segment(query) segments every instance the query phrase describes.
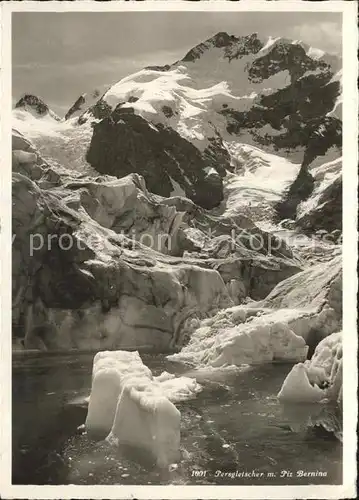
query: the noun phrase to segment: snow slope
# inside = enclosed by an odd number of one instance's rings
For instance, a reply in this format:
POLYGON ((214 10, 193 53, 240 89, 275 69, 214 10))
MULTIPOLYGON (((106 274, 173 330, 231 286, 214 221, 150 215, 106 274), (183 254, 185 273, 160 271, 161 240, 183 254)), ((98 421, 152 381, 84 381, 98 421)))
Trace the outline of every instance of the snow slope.
POLYGON ((146 69, 140 71, 123 79, 109 89, 103 96, 103 100, 113 109, 119 104, 124 108, 133 108, 135 113, 153 123, 161 123, 174 129, 184 138, 191 142, 202 151, 209 145, 208 139, 216 134, 216 130, 221 133, 222 138, 225 133, 226 119, 219 114, 224 104, 230 104, 235 110, 247 110, 251 105, 254 97, 245 95, 238 97, 232 94, 227 83, 222 81, 211 86, 204 86, 200 88, 194 88, 194 79, 189 77, 185 66, 181 65, 170 71, 157 71, 146 69))
POLYGON ((91 141, 93 131, 89 123, 84 124, 80 128, 77 124, 77 118, 75 117, 66 121, 56 121, 48 117, 38 119, 28 112, 21 110, 13 110, 12 119, 13 128, 22 134, 31 141, 44 159, 62 169, 65 168, 80 173, 88 173, 93 175, 97 174, 93 168, 86 162, 85 158, 87 149, 91 141))
POLYGON ((299 172, 300 164, 294 163, 287 159, 264 151, 256 147, 232 141, 226 144, 230 153, 235 169, 235 173, 229 173, 225 181, 225 190, 224 215, 233 217, 239 214, 247 214, 255 223, 262 223, 273 219, 273 204, 280 200, 285 190, 294 180, 299 172))
MULTIPOLYGON (((261 103, 262 96, 279 96, 280 91, 287 89, 298 79, 313 75, 318 76, 318 81, 331 70, 337 72, 340 66, 340 59, 322 52, 299 41, 293 41, 283 38, 267 38, 262 40, 256 33, 250 35, 237 37, 226 33, 217 34, 193 48, 179 61, 171 65, 150 67, 124 78, 110 87, 101 98, 101 113, 109 114, 117 106, 132 108, 134 112, 154 124, 160 123, 175 130, 184 138, 191 142, 202 151, 210 145, 210 139, 218 136, 225 141, 233 141, 233 130, 228 129, 232 120, 246 120, 245 113, 261 103)), ((249 122, 242 125, 236 133, 241 143, 258 144, 260 140, 269 136, 285 133, 287 124, 277 129, 268 124, 252 122, 259 118, 255 112, 255 117, 249 117, 249 122)), ((81 119, 93 119, 97 116, 90 104, 81 119)), ((271 149, 270 145, 266 143, 266 148, 271 149)))

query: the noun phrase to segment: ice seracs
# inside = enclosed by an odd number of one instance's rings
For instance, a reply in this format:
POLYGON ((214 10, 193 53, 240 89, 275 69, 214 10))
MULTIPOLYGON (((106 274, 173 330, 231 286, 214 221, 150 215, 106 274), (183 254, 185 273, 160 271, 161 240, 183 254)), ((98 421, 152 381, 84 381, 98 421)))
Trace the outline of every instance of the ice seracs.
POLYGON ((164 372, 157 377, 153 376, 151 370, 143 364, 138 352, 114 351, 101 351, 94 357, 92 377, 92 386, 85 426, 90 436, 106 437, 110 443, 118 445, 126 445, 148 452, 151 457, 155 459, 159 466, 166 466, 178 459, 180 440, 180 413, 174 405, 175 402, 190 398, 201 391, 201 387, 194 378, 180 377, 164 372))
POLYGON ((315 266, 284 280, 275 287, 265 300, 248 304, 224 309, 211 318, 202 320, 198 328, 193 332, 189 341, 180 352, 169 356, 170 359, 182 362, 190 365, 219 367, 232 365, 255 364, 276 361, 306 361, 309 347, 341 327, 341 259, 337 258, 329 262, 315 266))
POLYGON ((183 347, 181 352, 169 356, 169 359, 182 362, 189 365, 202 367, 207 366, 216 367, 239 366, 247 364, 251 365, 272 362, 305 361, 307 354, 308 348, 304 339, 295 333, 290 325, 290 320, 295 318, 295 312, 292 319, 281 311, 272 312, 244 306, 239 306, 219 312, 215 317, 202 321, 199 329, 194 332, 187 346, 183 347))
POLYGON ((309 403, 321 401, 324 397, 325 393, 316 385, 311 385, 305 365, 301 363, 295 365, 286 378, 278 395, 278 399, 294 402, 300 401, 309 403))
POLYGON ((224 183, 224 200, 222 204, 225 216, 234 216, 239 213, 248 215, 255 222, 273 219, 273 206, 281 197, 286 189, 299 172, 300 164, 267 152, 250 145, 231 141, 226 143, 231 156, 234 169, 234 173, 228 173, 224 183))
MULTIPOLYGON (((101 349, 152 346, 160 350, 190 342, 179 356, 205 364, 263 362, 270 360, 303 360, 306 341, 314 345, 311 336, 314 330, 322 337, 340 328, 337 291, 326 302, 328 278, 337 283, 337 261, 329 268, 308 269, 297 278, 284 281, 268 296, 278 282, 299 271, 303 261, 296 260, 288 246, 254 225, 272 220, 273 208, 298 173, 299 163, 264 152, 264 148, 279 154, 303 154, 309 131, 330 131, 326 145, 338 140, 335 123, 324 115, 332 110, 340 88, 340 74, 331 70, 320 53, 301 43, 280 38, 261 41, 256 34, 240 37, 219 33, 189 52, 181 61, 162 67, 146 68, 115 83, 103 94, 81 95, 63 123, 45 117, 38 119, 21 107, 14 111, 15 123, 32 138, 39 153, 37 162, 33 162, 35 152, 14 148, 14 165, 19 174, 29 176, 31 183, 18 176, 14 180, 16 227, 19 233, 13 252, 19 263, 13 282, 22 309, 12 316, 20 322, 27 316, 29 329, 35 331, 45 309, 48 333, 42 334, 42 343, 51 347, 101 349), (27 249, 21 228, 29 225, 28 216, 40 212, 42 234, 47 237, 62 230, 82 242, 90 240, 84 252, 51 253, 51 267, 40 252, 35 258, 38 271, 29 277, 23 265, 27 249), (267 297, 254 316, 242 305, 235 314, 246 316, 242 324, 232 320, 232 312, 227 309, 223 317, 217 310, 241 303, 248 297, 257 300, 267 297), (46 307, 29 306, 23 285, 26 277, 46 307), (40 160, 56 156, 53 167, 40 160), (209 316, 215 316, 214 324, 199 323, 209 316), (232 228, 241 235, 233 246, 232 228), (92 169, 89 177, 81 177, 86 168, 92 169), (135 245, 130 239, 132 230, 136 230, 135 245), (61 262, 66 258, 66 273, 62 272, 61 262), (22 204, 26 190, 28 207, 22 204), (156 240, 156 246, 147 244, 148 239, 156 240), (53 214, 53 220, 45 216, 47 211, 53 214), (63 167, 72 168, 72 173, 63 171, 63 167), (272 243, 280 242, 275 250, 272 243)), ((322 188, 334 169, 329 165, 327 173, 319 172, 313 199, 316 211, 322 200, 322 188)), ((323 193, 337 201, 336 191, 323 193)), ((304 203, 299 208, 313 213, 304 203)), ((168 378, 166 386, 176 383, 168 378)), ((30 346, 31 335, 25 334, 30 346)))

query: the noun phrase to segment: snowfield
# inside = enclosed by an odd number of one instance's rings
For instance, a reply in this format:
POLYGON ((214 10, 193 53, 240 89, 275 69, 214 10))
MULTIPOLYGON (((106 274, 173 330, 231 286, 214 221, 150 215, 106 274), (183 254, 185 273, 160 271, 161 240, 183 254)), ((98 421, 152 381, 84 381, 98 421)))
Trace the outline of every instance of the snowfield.
POLYGON ((210 87, 194 88, 194 81, 189 75, 185 66, 181 65, 170 71, 157 71, 146 69, 140 71, 121 80, 110 88, 103 96, 103 100, 113 109, 121 102, 124 108, 133 108, 135 113, 153 123, 161 123, 172 128, 202 151, 209 145, 208 138, 216 135, 216 130, 222 135, 228 135, 226 131, 226 119, 219 114, 225 104, 238 111, 245 111, 251 107, 257 94, 236 96, 232 93, 227 82, 217 82, 210 87))
POLYGON ((285 189, 295 180, 300 168, 300 164, 293 163, 287 159, 264 151, 257 147, 232 141, 226 144, 231 155, 235 170, 234 174, 229 173, 225 181, 225 192, 224 215, 229 216, 246 213, 251 217, 254 222, 270 220, 274 217, 271 208, 283 196, 285 189))

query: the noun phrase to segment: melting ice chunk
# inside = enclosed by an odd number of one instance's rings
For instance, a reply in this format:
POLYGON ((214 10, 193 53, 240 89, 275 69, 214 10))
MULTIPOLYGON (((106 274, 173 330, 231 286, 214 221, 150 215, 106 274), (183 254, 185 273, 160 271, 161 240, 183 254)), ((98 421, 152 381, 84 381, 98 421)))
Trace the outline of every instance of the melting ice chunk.
POLYGON ((180 431, 180 413, 172 403, 193 397, 203 388, 193 379, 185 377, 177 377, 165 372, 157 377, 153 377, 151 370, 143 364, 138 352, 114 351, 106 351, 97 353, 94 359, 92 378, 92 386, 86 422, 86 428, 89 434, 105 437, 111 443, 118 445, 128 445, 148 452, 156 461, 159 466, 167 466, 179 459, 180 431))
POLYGON ((292 401, 294 402, 299 400, 303 402, 318 402, 324 399, 326 393, 316 385, 311 385, 307 373, 304 363, 300 363, 295 365, 286 378, 278 395, 278 398, 282 400, 292 401))
POLYGON ((312 359, 295 365, 284 381, 278 396, 279 400, 295 402, 318 402, 325 399, 336 400, 340 400, 342 396, 342 336, 341 331, 330 335, 322 340, 317 346, 312 359))
POLYGON ((117 410, 112 429, 108 437, 108 441, 120 445, 129 445, 148 451, 156 460, 158 466, 166 466, 179 459, 180 433, 180 413, 171 402, 152 386, 137 384, 137 387, 125 386, 118 401, 117 410))

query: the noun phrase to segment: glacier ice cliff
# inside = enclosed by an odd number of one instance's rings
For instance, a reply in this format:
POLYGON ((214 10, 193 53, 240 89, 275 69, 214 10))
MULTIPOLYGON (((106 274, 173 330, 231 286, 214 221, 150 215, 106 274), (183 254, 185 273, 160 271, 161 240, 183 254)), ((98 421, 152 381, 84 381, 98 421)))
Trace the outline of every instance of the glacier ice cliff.
POLYGON ((122 179, 106 176, 94 178, 49 164, 21 134, 15 131, 13 142, 13 229, 15 237, 13 247, 13 324, 15 336, 24 335, 25 348, 67 349, 80 348, 153 347, 157 349, 169 349, 182 344, 201 319, 235 303, 240 303, 247 295, 261 299, 282 279, 300 271, 300 265, 288 247, 274 236, 261 230, 246 217, 233 219, 214 217, 184 198, 161 198, 149 192, 142 177, 137 174, 130 174, 122 179), (204 243, 203 248, 191 247, 190 231, 197 228, 204 243), (261 236, 265 244, 259 251, 251 249, 250 241, 261 236), (215 227, 219 234, 210 241, 204 228, 215 227), (231 232, 234 227, 241 230, 241 237, 232 242, 231 232), (277 250, 269 252, 271 245, 277 250))
POLYGON ((312 267, 284 280, 275 287, 264 300, 237 306, 220 311, 213 318, 204 319, 197 330, 193 332, 187 345, 178 353, 170 355, 170 359, 194 365, 219 367, 232 365, 253 364, 275 361, 304 361, 307 357, 309 347, 317 344, 319 340, 340 329, 342 320, 341 289, 341 257, 335 260, 312 267))

